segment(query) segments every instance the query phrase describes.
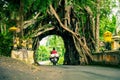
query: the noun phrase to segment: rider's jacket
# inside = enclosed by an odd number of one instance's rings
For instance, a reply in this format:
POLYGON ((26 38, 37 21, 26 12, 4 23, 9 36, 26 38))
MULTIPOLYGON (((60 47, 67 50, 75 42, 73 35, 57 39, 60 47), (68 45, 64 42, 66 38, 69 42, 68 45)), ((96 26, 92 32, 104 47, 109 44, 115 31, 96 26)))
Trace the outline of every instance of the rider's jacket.
POLYGON ((51 51, 51 54, 57 54, 57 52, 58 51, 55 50, 51 51))

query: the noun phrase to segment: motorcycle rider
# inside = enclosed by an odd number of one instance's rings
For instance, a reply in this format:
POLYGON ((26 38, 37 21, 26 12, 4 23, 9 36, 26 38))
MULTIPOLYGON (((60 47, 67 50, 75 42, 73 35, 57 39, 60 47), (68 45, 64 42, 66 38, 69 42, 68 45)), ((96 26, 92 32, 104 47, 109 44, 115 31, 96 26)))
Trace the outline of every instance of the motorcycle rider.
POLYGON ((50 61, 52 61, 52 58, 55 57, 56 57, 58 62, 59 58, 59 55, 57 51, 56 51, 54 47, 53 48, 52 52, 51 50, 50 61))
POLYGON ((51 54, 57 54, 57 52, 53 46, 53 51, 52 49, 51 54))

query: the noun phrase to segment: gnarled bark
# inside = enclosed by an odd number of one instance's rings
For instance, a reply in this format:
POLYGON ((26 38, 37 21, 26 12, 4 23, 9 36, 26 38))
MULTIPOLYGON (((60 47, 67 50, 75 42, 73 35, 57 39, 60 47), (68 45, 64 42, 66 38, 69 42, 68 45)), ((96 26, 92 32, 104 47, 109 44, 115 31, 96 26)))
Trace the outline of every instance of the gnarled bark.
MULTIPOLYGON (((68 23, 69 25, 67 25, 65 24, 67 23, 63 24, 55 10, 52 6, 51 4, 50 6, 51 12, 55 17, 58 21, 61 27, 68 32, 69 32, 69 35, 70 33, 73 37, 74 43, 77 51, 82 58, 84 58, 85 63, 89 64, 88 63, 88 61, 87 57, 89 57, 92 61, 92 56, 88 47, 86 44, 86 40, 84 38, 82 42, 81 40, 82 40, 80 36, 77 32, 75 32, 68 27, 70 26, 70 22, 69 24, 70 20, 70 18, 68 18, 68 23)), ((66 16, 67 15, 69 15, 71 14, 67 12, 66 16)), ((70 9, 70 8, 69 7, 69 9, 70 9)), ((78 26, 77 25, 77 27, 78 27, 78 26)), ((69 55, 70 55, 70 54, 69 53, 69 55)))

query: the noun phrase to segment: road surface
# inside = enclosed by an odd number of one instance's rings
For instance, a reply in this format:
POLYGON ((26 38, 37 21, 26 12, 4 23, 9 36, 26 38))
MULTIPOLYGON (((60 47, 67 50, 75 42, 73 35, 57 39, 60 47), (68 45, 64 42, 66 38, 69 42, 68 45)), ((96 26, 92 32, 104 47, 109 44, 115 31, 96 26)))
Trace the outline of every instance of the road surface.
POLYGON ((59 65, 54 66, 50 65, 38 66, 29 65, 23 62, 13 59, 5 57, 0 57, 0 80, 120 80, 120 68, 101 67, 95 66, 75 66, 59 65))
POLYGON ((57 75, 54 74, 54 76, 52 73, 55 73, 53 72, 51 72, 51 75, 53 77, 49 80, 53 79, 51 80, 120 80, 120 69, 118 68, 101 67, 96 66, 98 67, 92 66, 47 66, 49 69, 52 68, 50 69, 55 71, 58 70, 56 74, 57 74, 57 75), (54 70, 55 69, 57 70, 54 70), (58 76, 57 76, 58 75, 60 75, 58 76), (59 78, 56 78, 57 77, 59 78))

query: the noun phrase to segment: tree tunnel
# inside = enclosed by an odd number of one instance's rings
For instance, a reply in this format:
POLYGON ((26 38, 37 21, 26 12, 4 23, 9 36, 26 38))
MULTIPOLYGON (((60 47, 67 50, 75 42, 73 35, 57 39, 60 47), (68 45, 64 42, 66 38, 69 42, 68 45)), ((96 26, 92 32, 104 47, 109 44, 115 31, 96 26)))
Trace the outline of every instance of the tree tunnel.
POLYGON ((50 35, 56 35, 61 36, 64 42, 65 47, 66 51, 64 55, 64 64, 71 65, 75 65, 80 64, 80 60, 86 64, 89 64, 89 61, 94 59, 91 53, 91 49, 93 52, 95 47, 94 32, 93 33, 94 27, 93 25, 95 23, 91 20, 92 16, 93 15, 89 14, 91 11, 90 9, 85 7, 80 11, 80 17, 78 17, 78 15, 74 9, 74 7, 73 5, 69 5, 67 4, 67 0, 60 0, 59 6, 58 4, 56 8, 53 3, 49 5, 49 10, 47 12, 47 16, 46 16, 39 22, 37 22, 36 27, 34 32, 36 33, 34 37, 35 38, 33 47, 35 50, 38 46, 39 41, 43 38, 50 35), (85 13, 84 15, 82 14, 81 13, 85 13), (79 58, 82 57, 81 59, 79 58), (85 17, 82 17, 83 16, 85 17))
POLYGON ((41 34, 36 37, 37 40, 34 41, 37 41, 37 45, 36 43, 35 48, 36 50, 39 46, 38 45, 40 40, 41 40, 45 37, 51 35, 57 35, 61 37, 63 39, 65 51, 64 56, 64 60, 63 64, 66 65, 76 65, 80 64, 80 63, 79 59, 80 61, 79 57, 80 59, 79 54, 76 49, 74 43, 73 38, 68 32, 63 30, 64 31, 59 30, 55 28, 55 29, 50 30, 45 32, 41 34))

